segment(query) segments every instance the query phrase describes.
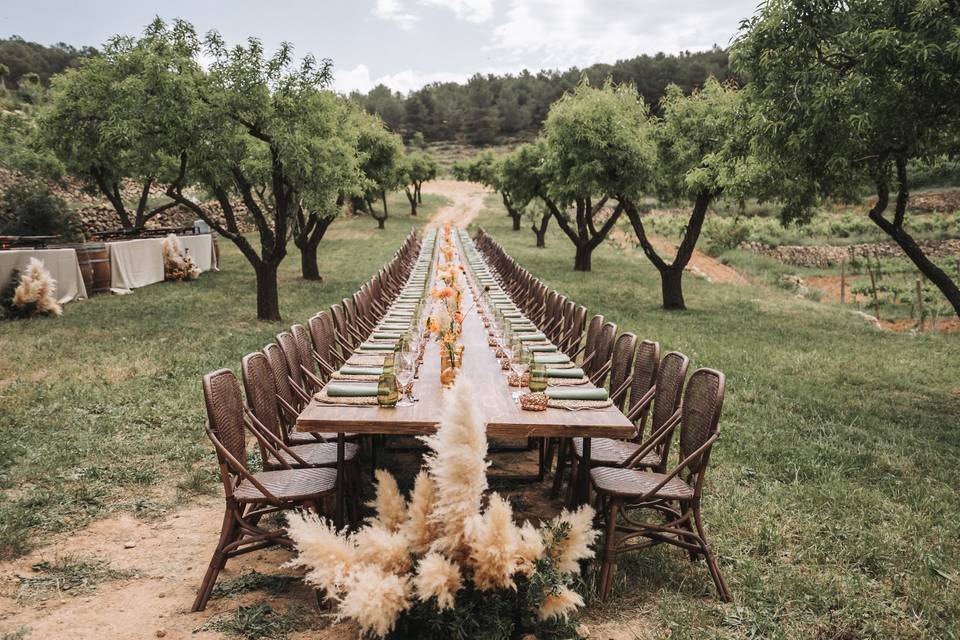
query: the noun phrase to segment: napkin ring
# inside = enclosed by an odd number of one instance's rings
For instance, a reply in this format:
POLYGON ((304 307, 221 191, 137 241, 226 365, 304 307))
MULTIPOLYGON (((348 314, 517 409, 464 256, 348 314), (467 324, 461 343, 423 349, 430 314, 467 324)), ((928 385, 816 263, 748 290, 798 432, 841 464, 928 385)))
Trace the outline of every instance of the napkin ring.
POLYGON ((546 410, 548 403, 548 398, 546 394, 537 392, 538 393, 529 393, 521 395, 519 399, 522 410, 533 411, 542 411, 546 410))

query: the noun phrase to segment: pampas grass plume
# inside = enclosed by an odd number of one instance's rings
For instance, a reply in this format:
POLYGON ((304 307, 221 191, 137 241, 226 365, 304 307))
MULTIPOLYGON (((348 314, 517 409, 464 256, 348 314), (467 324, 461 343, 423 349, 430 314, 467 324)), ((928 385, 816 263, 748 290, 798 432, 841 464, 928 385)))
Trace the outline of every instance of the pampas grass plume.
POLYGON ((298 556, 284 565, 286 567, 305 567, 310 570, 305 578, 308 583, 324 589, 329 597, 333 598, 341 588, 347 575, 357 562, 357 551, 345 536, 337 532, 330 522, 319 518, 315 515, 291 514, 287 527, 288 536, 295 542, 298 556))
POLYGON ((436 597, 438 609, 443 610, 453 608, 456 594, 462 588, 462 578, 458 566, 438 553, 432 552, 425 555, 418 565, 418 572, 414 580, 414 585, 419 599, 425 602, 432 597, 436 597))
POLYGON ((396 574, 403 574, 411 569, 411 556, 408 542, 404 534, 387 530, 378 526, 367 526, 356 532, 352 538, 358 560, 363 563, 377 566, 387 573, 396 574))
POLYGON ((520 551, 522 539, 520 531, 513 522, 511 508, 508 502, 495 492, 490 497, 488 507, 482 515, 475 515, 468 521, 467 532, 470 563, 473 569, 473 582, 478 589, 487 590, 502 588, 515 588, 513 576, 517 571, 521 560, 520 551))
POLYGON ((62 307, 55 298, 56 282, 45 268, 43 262, 31 257, 27 268, 21 276, 20 283, 15 290, 12 301, 15 306, 23 307, 34 303, 36 314, 46 314, 58 316, 62 314, 62 307))
POLYGON ((401 529, 407 537, 411 550, 415 553, 422 553, 426 552, 437 535, 439 527, 430 517, 432 512, 436 494, 436 486, 426 470, 421 470, 416 476, 407 511, 407 520, 401 529))
POLYGON ((339 613, 341 618, 348 618, 357 622, 363 632, 372 633, 382 638, 392 631, 400 614, 409 608, 411 588, 409 578, 386 573, 378 567, 364 565, 352 574, 346 586, 344 597, 340 601, 339 613))
POLYGON ((550 549, 550 554, 559 570, 567 572, 576 572, 579 568, 578 561, 593 557, 594 552, 591 548, 600 532, 593 529, 594 509, 588 505, 584 505, 577 510, 572 512, 565 510, 552 521, 555 527, 567 523, 569 527, 566 537, 557 541, 554 547, 550 549))
POLYGON ((393 475, 381 468, 375 471, 376 485, 376 492, 375 499, 367 505, 375 509, 376 515, 370 519, 371 523, 380 526, 389 531, 394 532, 399 530, 406 520, 406 504, 393 475))
POLYGON ((551 618, 566 619, 579 608, 585 605, 583 599, 579 594, 565 586, 560 586, 557 590, 547 595, 537 613, 540 620, 546 620, 551 618))

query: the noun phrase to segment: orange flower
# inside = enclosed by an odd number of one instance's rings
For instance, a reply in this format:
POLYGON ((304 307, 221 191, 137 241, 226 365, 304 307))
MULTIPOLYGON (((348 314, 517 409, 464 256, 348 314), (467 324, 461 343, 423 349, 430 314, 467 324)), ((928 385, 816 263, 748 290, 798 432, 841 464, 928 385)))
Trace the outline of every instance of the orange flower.
POLYGON ((463 314, 459 311, 458 311, 453 314, 454 321, 458 323, 462 323, 463 321, 463 314))
POLYGON ((438 294, 440 298, 446 298, 454 296, 455 292, 453 288, 447 286, 442 289, 438 294))

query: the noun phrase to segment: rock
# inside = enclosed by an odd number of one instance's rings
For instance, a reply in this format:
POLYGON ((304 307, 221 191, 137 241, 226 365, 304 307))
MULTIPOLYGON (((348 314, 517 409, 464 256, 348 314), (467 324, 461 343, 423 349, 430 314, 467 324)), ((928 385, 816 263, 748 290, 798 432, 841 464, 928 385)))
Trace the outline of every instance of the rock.
POLYGON ((878 329, 882 329, 882 326, 879 320, 874 316, 866 313, 862 311, 853 311, 858 315, 878 329))
POLYGON ((577 633, 580 638, 590 638, 590 631, 586 624, 579 624, 576 630, 577 633))
POLYGON ((166 631, 162 629, 159 629, 155 631, 155 636, 159 638, 162 638, 166 636, 166 631))
POLYGON ((127 549, 131 549, 136 547, 136 542, 132 540, 129 540, 124 543, 124 548, 127 549))

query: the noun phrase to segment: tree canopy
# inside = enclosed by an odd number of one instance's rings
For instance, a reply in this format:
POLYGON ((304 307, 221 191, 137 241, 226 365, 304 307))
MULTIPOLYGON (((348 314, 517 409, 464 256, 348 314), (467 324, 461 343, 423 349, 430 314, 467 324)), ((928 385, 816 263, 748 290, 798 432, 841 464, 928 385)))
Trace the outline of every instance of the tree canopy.
POLYGON ((805 219, 820 196, 853 199, 865 183, 875 187, 879 200, 866 215, 902 248, 909 258, 941 290, 960 315, 960 290, 947 274, 929 259, 909 234, 906 213, 911 166, 922 165, 945 155, 956 156, 960 132, 960 5, 946 0, 770 0, 753 19, 746 21, 732 49, 734 64, 751 79, 746 89, 755 112, 752 121, 756 140, 781 175, 792 177, 779 185, 786 219, 805 219), (886 215, 892 189, 897 193, 892 217, 886 215))

